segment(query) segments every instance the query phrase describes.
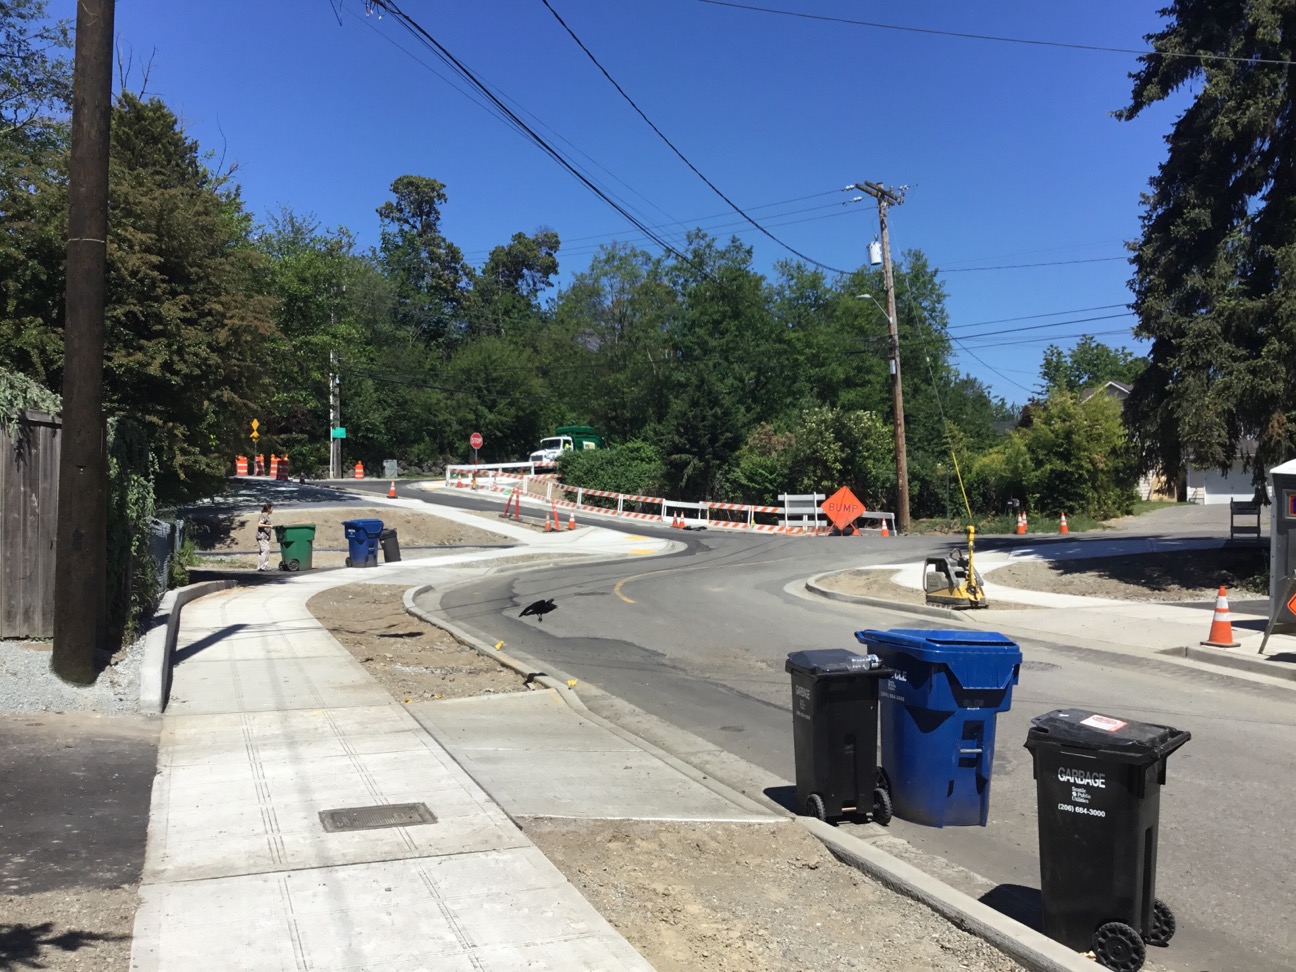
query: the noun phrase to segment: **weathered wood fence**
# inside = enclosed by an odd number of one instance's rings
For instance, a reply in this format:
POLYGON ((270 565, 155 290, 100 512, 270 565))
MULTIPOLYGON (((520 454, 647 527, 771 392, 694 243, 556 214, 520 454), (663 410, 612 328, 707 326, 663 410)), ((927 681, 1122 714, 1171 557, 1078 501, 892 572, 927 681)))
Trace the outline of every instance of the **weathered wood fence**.
POLYGON ((61 439, 61 419, 31 411, 22 413, 16 434, 12 437, 0 426, 0 638, 52 638, 53 632, 58 480, 61 439))

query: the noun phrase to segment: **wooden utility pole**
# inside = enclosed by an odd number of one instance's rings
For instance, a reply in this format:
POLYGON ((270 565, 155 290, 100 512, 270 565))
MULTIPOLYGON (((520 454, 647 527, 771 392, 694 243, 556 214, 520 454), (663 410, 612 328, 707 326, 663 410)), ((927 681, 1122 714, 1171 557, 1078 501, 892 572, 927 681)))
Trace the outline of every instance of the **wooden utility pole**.
POLYGON ((330 352, 330 368, 331 372, 329 377, 330 405, 330 479, 342 479, 341 448, 341 441, 333 433, 340 423, 340 380, 337 371, 337 357, 336 352, 330 352))
POLYGON ((886 297, 887 305, 891 385, 893 405, 894 435, 897 482, 897 505, 895 523, 897 533, 908 533, 910 528, 909 491, 901 370, 895 296, 887 217, 888 206, 902 204, 903 196, 877 183, 865 182, 852 187, 875 198, 878 204, 886 297))
POLYGON ((113 36, 115 0, 79 0, 76 27, 65 301, 63 401, 55 575, 55 617, 51 666, 60 679, 89 685, 96 677, 96 650, 105 646, 107 571, 107 459, 103 396, 104 319, 113 36))

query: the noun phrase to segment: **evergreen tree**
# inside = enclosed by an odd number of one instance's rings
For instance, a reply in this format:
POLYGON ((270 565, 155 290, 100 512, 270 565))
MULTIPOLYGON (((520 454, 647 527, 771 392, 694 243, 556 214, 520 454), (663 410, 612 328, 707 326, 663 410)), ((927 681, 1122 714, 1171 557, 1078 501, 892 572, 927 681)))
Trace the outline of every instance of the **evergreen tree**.
POLYGON ((1177 119, 1167 141, 1168 151, 1144 199, 1142 234, 1133 251, 1136 333, 1153 341, 1149 366, 1136 380, 1125 412, 1143 467, 1174 475, 1186 459, 1202 466, 1227 468, 1237 455, 1241 438, 1258 438, 1255 473, 1296 453, 1296 223, 1296 115, 1292 106, 1292 61, 1296 56, 1296 0, 1176 0, 1165 9, 1166 27, 1147 38, 1153 48, 1134 77, 1131 104, 1118 115, 1129 120, 1188 85, 1199 87, 1191 105, 1177 119))

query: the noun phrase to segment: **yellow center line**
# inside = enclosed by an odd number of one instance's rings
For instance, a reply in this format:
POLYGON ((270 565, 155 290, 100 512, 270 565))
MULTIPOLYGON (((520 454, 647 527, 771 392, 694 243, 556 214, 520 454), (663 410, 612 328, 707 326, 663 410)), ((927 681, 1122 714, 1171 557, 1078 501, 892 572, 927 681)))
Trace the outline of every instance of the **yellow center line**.
POLYGON ((738 564, 707 564, 694 566, 663 569, 656 570, 628 576, 621 579, 614 585, 613 593, 624 602, 628 604, 638 603, 622 593, 623 586, 629 582, 661 574, 725 568, 730 569, 745 567, 760 566, 796 559, 792 556, 770 560, 738 564))

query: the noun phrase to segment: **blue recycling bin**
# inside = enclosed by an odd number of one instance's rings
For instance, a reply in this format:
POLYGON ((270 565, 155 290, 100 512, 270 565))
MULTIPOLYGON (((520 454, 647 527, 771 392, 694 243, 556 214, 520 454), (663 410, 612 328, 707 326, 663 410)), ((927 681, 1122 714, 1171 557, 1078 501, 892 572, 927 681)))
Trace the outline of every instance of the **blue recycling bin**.
POLYGON ((987 825, 997 714, 1010 708, 1013 685, 1017 684, 1022 655, 1019 645, 995 632, 907 629, 856 631, 856 639, 896 674, 880 685, 881 762, 890 791, 895 816, 932 827, 987 825))
POLYGON ((346 561, 347 567, 372 567, 378 564, 377 553, 380 535, 383 529, 383 521, 376 519, 357 519, 342 522, 349 548, 349 554, 346 561))

